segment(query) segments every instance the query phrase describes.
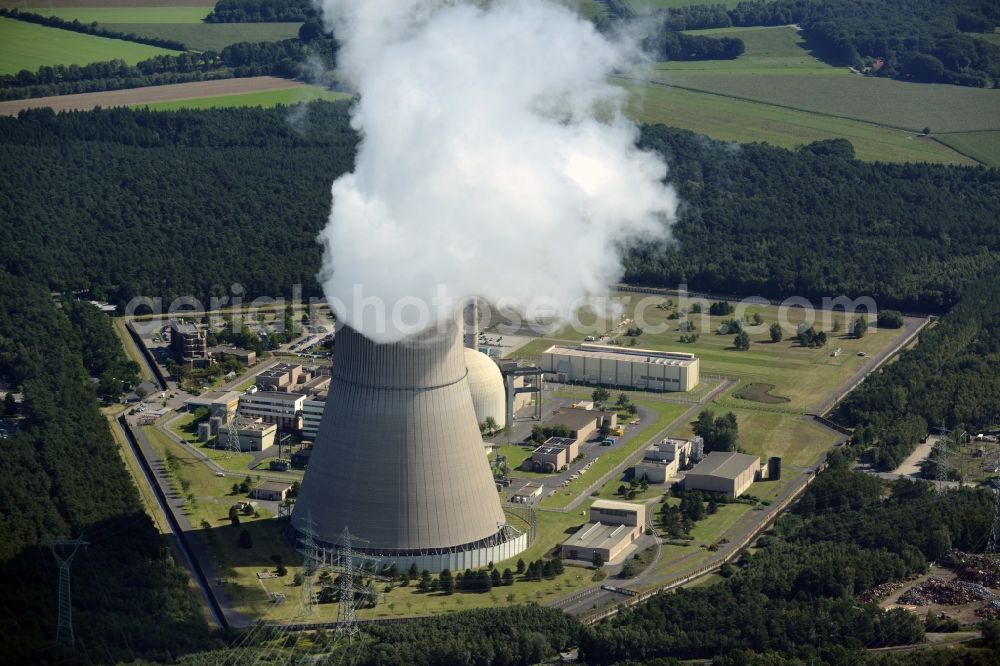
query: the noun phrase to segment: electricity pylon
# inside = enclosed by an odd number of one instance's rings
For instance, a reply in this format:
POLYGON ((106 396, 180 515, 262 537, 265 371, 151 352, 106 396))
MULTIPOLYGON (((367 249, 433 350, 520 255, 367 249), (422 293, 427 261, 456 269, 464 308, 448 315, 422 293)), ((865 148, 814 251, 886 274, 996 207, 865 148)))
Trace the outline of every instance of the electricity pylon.
POLYGON ((71 589, 70 566, 81 545, 85 546, 90 544, 81 538, 69 540, 49 540, 44 543, 50 547, 58 565, 59 571, 57 640, 71 648, 75 647, 75 639, 72 616, 71 589), (72 547, 66 555, 62 554, 61 549, 72 547))

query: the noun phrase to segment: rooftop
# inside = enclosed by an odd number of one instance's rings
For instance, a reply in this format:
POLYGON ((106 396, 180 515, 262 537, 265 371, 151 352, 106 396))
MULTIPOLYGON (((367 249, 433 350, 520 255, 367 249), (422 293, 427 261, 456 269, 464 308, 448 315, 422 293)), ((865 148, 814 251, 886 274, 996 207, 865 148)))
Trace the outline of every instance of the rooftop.
POLYGON ((759 461, 758 457, 739 453, 711 452, 687 474, 692 475, 708 475, 731 479, 735 479, 740 474, 744 472, 751 466, 759 461))
POLYGON ((547 428, 556 425, 562 425, 572 430, 578 430, 593 423, 601 416, 600 412, 584 410, 565 409, 557 412, 547 419, 544 424, 547 428))
POLYGON ((546 455, 556 455, 564 453, 565 451, 564 447, 554 446, 550 446, 542 445, 533 450, 533 454, 546 455))
POLYGON ((270 391, 257 391, 256 393, 243 395, 242 399, 251 401, 270 400, 275 400, 293 402, 306 396, 302 394, 286 392, 270 391))
POLYGON ((667 352, 652 350, 606 345, 588 344, 582 344, 578 347, 558 345, 554 345, 543 353, 555 353, 563 355, 629 362, 644 362, 649 364, 677 366, 690 366, 699 359, 693 354, 681 352, 667 352))
POLYGON ((584 525, 563 544, 571 547, 592 548, 608 547, 619 542, 623 538, 628 538, 635 528, 627 525, 606 525, 600 522, 591 522, 584 525))
POLYGON ((197 325, 189 323, 182 323, 176 320, 170 322, 172 331, 187 335, 199 333, 199 329, 197 325))
POLYGON ((255 488, 255 490, 260 490, 277 492, 281 492, 289 490, 293 484, 287 482, 266 480, 259 483, 255 488))
POLYGON ((544 446, 557 447, 565 447, 570 446, 576 443, 576 440, 572 438, 560 437, 550 437, 544 442, 544 446))
POLYGON ((633 503, 618 501, 614 500, 598 499, 592 503, 591 508, 620 510, 631 511, 638 511, 643 508, 643 506, 633 503))

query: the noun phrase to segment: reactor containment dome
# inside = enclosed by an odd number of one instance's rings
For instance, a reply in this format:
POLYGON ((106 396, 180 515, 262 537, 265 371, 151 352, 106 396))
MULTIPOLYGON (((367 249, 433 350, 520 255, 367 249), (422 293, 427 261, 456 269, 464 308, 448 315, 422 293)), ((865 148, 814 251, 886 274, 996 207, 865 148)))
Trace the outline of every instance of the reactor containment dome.
POLYGON ((464 352, 468 375, 468 380, 477 421, 481 425, 489 417, 493 417, 499 430, 506 426, 506 390, 502 374, 496 363, 485 354, 474 349, 466 348, 464 352))
POLYGON ((459 327, 453 322, 399 343, 377 344, 345 325, 337 334, 331 386, 309 465, 292 516, 292 524, 300 533, 310 528, 321 545, 336 549, 346 528, 355 538, 352 548, 379 557, 382 563, 435 571, 483 567, 510 558, 527 548, 528 535, 507 524, 481 439, 459 327))

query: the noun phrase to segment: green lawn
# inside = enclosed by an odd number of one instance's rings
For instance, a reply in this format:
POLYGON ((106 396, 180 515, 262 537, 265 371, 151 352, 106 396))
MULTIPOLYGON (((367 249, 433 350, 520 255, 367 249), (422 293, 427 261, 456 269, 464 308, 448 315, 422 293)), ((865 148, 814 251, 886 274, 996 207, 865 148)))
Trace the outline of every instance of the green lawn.
POLYGON ((964 154, 969 156, 989 166, 1000 167, 1000 130, 980 132, 964 132, 933 135, 936 140, 945 144, 964 154))
POLYGON ((133 6, 115 6, 31 8, 25 11, 42 15, 54 15, 66 21, 76 20, 82 23, 93 23, 91 22, 122 24, 131 23, 144 24, 155 23, 166 24, 199 23, 210 13, 211 9, 204 7, 178 6, 147 7, 133 6))
MULTIPOLYGON (((764 408, 781 413, 801 414, 815 407, 833 389, 840 385, 871 360, 867 357, 887 347, 903 333, 897 329, 870 329, 861 340, 843 336, 847 326, 844 314, 831 315, 828 322, 818 321, 814 323, 816 330, 825 329, 830 337, 826 347, 817 349, 800 347, 794 340, 795 327, 806 319, 805 311, 798 308, 788 309, 785 319, 789 327, 784 340, 776 344, 769 341, 768 326, 779 319, 779 309, 776 305, 746 307, 746 315, 760 314, 764 322, 761 333, 750 331, 751 349, 743 352, 735 351, 732 346, 734 336, 714 333, 720 323, 734 315, 719 317, 693 315, 692 323, 701 335, 696 343, 686 344, 679 343, 678 321, 669 319, 670 312, 652 306, 666 298, 655 297, 650 301, 642 294, 620 294, 627 315, 639 321, 644 333, 636 339, 640 348, 694 353, 699 357, 702 375, 721 375, 738 379, 736 390, 748 383, 766 383, 776 386, 771 393, 789 398, 789 402, 770 405, 731 398, 732 389, 721 397, 725 404, 745 408, 764 408), (835 358, 831 353, 839 347, 843 352, 835 358), (866 353, 866 358, 857 356, 858 352, 866 353)), ((578 342, 580 338, 564 328, 551 338, 535 340, 518 351, 521 358, 534 358, 554 342, 578 342)), ((687 397, 684 393, 665 393, 662 398, 687 397)), ((602 331, 608 328, 605 321, 594 328, 602 331)), ((630 393, 642 397, 642 393, 630 393)))
POLYGON ((744 43, 745 52, 735 59, 692 61, 670 61, 657 64, 654 69, 661 77, 664 73, 753 74, 802 74, 836 76, 851 76, 845 67, 835 67, 819 59, 810 51, 801 33, 790 26, 770 27, 732 28, 687 31, 687 34, 717 38, 726 37, 740 38, 744 43))
POLYGON ((288 105, 322 99, 331 101, 335 100, 350 99, 349 94, 331 91, 317 87, 298 87, 279 90, 183 100, 179 100, 142 105, 152 110, 167 111, 182 109, 207 109, 227 107, 249 107, 256 106, 268 108, 278 105, 288 105))
POLYGON ((220 51, 227 46, 240 42, 259 42, 278 41, 297 37, 300 23, 167 23, 132 21, 101 24, 106 28, 126 33, 132 33, 143 36, 178 40, 190 49, 197 51, 220 51))
POLYGON ((659 122, 703 133, 718 139, 746 142, 762 141, 789 148, 818 139, 841 137, 852 141, 859 158, 867 160, 972 163, 966 155, 989 165, 1000 161, 1000 149, 992 139, 969 150, 967 145, 937 137, 962 153, 915 135, 928 126, 934 133, 1000 130, 1000 91, 940 84, 918 84, 858 75, 819 59, 801 35, 791 26, 689 30, 690 34, 739 37, 747 49, 738 59, 659 63, 633 71, 628 78, 673 86, 682 90, 673 97, 655 87, 631 84, 632 91, 642 94, 632 101, 631 113, 642 122, 659 122))
POLYGON ((127 41, 93 36, 34 24, 7 18, 0 18, 0 74, 12 74, 24 69, 34 71, 42 66, 79 64, 120 59, 131 64, 159 55, 177 54, 177 52, 127 41))
POLYGON ((723 535, 737 520, 751 509, 750 504, 738 503, 719 505, 716 513, 708 516, 695 523, 691 531, 691 536, 697 544, 703 544, 707 545, 718 541, 723 535))
MULTIPOLYGON (((818 140, 845 138, 853 143, 857 158, 867 161, 922 162, 960 164, 975 164, 972 160, 932 140, 923 139, 903 130, 896 130, 854 120, 829 117, 810 112, 728 97, 723 95, 675 88, 660 84, 613 79, 631 93, 628 114, 637 121, 650 124, 663 124, 705 134, 718 140, 740 142, 759 142, 792 149, 818 140)), ((733 76, 734 80, 749 81, 751 77, 733 76)), ((815 77, 824 80, 835 80, 840 77, 815 77)))

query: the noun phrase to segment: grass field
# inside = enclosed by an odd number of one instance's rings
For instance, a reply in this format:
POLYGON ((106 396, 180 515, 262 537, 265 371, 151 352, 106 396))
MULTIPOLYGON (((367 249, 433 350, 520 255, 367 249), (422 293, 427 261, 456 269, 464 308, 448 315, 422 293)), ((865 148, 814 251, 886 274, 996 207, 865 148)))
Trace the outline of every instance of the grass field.
POLYGON ((914 137, 911 133, 852 120, 828 117, 809 112, 662 85, 617 79, 632 95, 628 109, 629 115, 639 122, 654 124, 660 123, 705 134, 718 140, 740 142, 760 142, 791 149, 819 140, 842 138, 851 140, 858 158, 867 161, 948 163, 953 164, 975 164, 974 160, 934 141, 914 137))
POLYGON ((7 18, 0 18, 0 74, 12 74, 24 69, 34 71, 45 65, 67 65, 121 59, 130 64, 159 55, 174 54, 178 52, 122 40, 103 38, 34 24, 7 18))
MULTIPOLYGON (((734 401, 722 401, 709 406, 717 415, 731 411, 737 416, 739 427, 739 446, 750 454, 757 455, 764 460, 772 455, 782 457, 783 464, 799 467, 805 467, 814 464, 822 453, 828 450, 838 441, 832 432, 817 425, 804 416, 777 413, 734 407, 734 401)), ((687 438, 693 436, 690 424, 685 424, 670 434, 687 438)))
POLYGON ((801 33, 790 26, 773 27, 731 28, 687 31, 687 34, 714 37, 732 37, 742 39, 746 49, 739 58, 727 60, 684 61, 672 61, 656 64, 655 69, 658 75, 674 72, 720 74, 804 74, 834 76, 851 76, 846 68, 833 66, 815 56, 801 33))
POLYGON ((178 40, 192 50, 199 51, 215 50, 220 51, 227 46, 240 42, 255 42, 278 41, 297 37, 300 24, 294 23, 188 23, 124 22, 101 24, 106 28, 126 33, 132 33, 143 36, 178 40))
POLYGON ((934 138, 938 141, 989 166, 1000 167, 1000 130, 981 132, 964 132, 935 135, 934 138))
POLYGON ((259 92, 152 103, 147 105, 139 104, 133 106, 145 106, 152 110, 167 111, 181 109, 206 109, 228 107, 247 107, 258 106, 267 108, 281 104, 288 105, 322 99, 331 101, 351 98, 348 94, 331 91, 316 87, 299 87, 280 90, 259 92))
POLYGON ((77 20, 82 23, 123 23, 198 24, 211 10, 205 7, 173 6, 150 7, 144 6, 98 6, 94 7, 71 7, 33 8, 26 11, 46 16, 53 15, 67 21, 77 20))
POLYGON ((928 126, 935 133, 1000 129, 1000 91, 947 85, 919 84, 857 75, 819 59, 799 32, 790 26, 755 28, 734 28, 694 31, 689 34, 738 37, 745 42, 746 52, 735 60, 659 63, 636 70, 629 78, 672 86, 681 93, 674 97, 657 87, 635 83, 631 113, 642 122, 661 122, 725 140, 766 142, 788 148, 822 138, 846 138, 854 144, 858 157, 866 160, 974 163, 966 154, 986 164, 1000 162, 1000 151, 991 140, 975 151, 961 150, 961 154, 934 141, 914 136, 928 126))

